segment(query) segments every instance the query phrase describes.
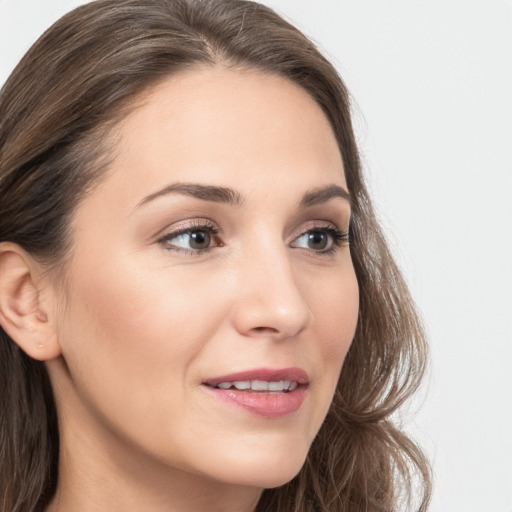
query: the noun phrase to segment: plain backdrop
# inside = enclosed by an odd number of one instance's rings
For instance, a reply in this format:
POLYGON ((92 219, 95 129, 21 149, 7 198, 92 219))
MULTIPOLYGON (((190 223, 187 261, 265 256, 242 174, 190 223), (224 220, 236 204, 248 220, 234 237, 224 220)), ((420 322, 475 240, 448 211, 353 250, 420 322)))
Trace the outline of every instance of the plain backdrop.
MULTIPOLYGON (((512 512, 512 84, 512 1, 506 0, 274 0, 266 1, 312 37, 335 63, 354 96, 355 127, 370 184, 381 218, 422 312, 433 349, 429 381, 413 405, 408 428, 424 446, 433 462, 436 481, 432 512, 512 512)), ((0 85, 39 34, 65 12, 83 2, 75 0, 0 0, 0 85)))

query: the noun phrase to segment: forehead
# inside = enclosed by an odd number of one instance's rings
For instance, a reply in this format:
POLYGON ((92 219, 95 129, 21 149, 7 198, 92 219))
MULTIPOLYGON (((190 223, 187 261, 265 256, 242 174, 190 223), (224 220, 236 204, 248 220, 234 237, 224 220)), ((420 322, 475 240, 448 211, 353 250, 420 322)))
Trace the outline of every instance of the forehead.
POLYGON ((195 182, 235 189, 246 198, 257 191, 276 196, 274 201, 280 201, 285 194, 295 201, 305 190, 333 183, 346 188, 346 184, 341 156, 330 124, 322 110, 308 93, 285 78, 252 70, 236 70, 217 67, 188 70, 168 78, 144 94, 137 103, 137 107, 119 123, 115 131, 116 149, 110 171, 95 193, 96 200, 113 203, 105 208, 133 208, 145 197, 174 182, 195 182))
POLYGON ((207 161, 211 171, 236 166, 239 176, 247 177, 261 173, 265 167, 278 175, 280 169, 288 171, 290 160, 304 163, 293 170, 296 177, 310 165, 335 168, 343 173, 340 153, 329 122, 320 107, 305 91, 285 78, 252 70, 236 70, 221 68, 200 68, 178 74, 161 83, 143 97, 141 105, 119 125, 119 157, 134 163, 144 158, 148 164, 167 159, 176 172, 181 165, 191 173, 194 161, 207 161))

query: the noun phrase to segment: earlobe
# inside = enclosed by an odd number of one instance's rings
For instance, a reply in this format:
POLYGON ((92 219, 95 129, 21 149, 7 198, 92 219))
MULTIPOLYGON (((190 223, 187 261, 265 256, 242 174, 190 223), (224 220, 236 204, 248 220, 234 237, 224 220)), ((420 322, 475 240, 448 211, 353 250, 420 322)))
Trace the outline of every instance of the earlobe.
POLYGON ((15 244, 3 241, 0 245, 0 324, 9 337, 28 355, 35 359, 45 361, 60 356, 60 349, 54 323, 50 313, 49 294, 47 288, 43 294, 38 266, 22 248, 15 244))

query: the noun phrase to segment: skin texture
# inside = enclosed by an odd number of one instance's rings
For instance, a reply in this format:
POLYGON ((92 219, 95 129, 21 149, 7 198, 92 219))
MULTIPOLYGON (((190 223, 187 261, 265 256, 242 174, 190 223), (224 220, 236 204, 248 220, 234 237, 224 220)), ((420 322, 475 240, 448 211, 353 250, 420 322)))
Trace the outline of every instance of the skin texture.
POLYGON ((350 218, 349 201, 337 196, 305 208, 298 205, 306 192, 329 185, 346 186, 340 153, 326 116, 308 94, 283 78, 251 71, 219 67, 191 70, 170 78, 145 94, 141 105, 116 128, 116 155, 107 176, 79 205, 72 222, 73 246, 63 289, 50 282, 43 291, 44 309, 38 321, 54 331, 40 347, 54 386, 60 419, 61 451, 58 491, 49 511, 253 511, 263 488, 282 485, 297 474, 328 410, 342 365, 354 334, 358 312, 358 288, 348 245, 342 242, 329 253, 308 246, 308 231, 321 230, 332 245, 332 235, 324 229, 347 231, 350 218), (310 376, 305 401, 297 412, 278 418, 263 417, 210 396, 202 383, 208 378, 261 367, 268 368, 300 367, 310 376), (143 201, 176 182, 233 188, 240 200, 235 206, 174 191, 143 201), (189 233, 172 239, 171 233, 188 228, 198 229, 205 223, 217 231, 207 251, 191 250, 189 233))

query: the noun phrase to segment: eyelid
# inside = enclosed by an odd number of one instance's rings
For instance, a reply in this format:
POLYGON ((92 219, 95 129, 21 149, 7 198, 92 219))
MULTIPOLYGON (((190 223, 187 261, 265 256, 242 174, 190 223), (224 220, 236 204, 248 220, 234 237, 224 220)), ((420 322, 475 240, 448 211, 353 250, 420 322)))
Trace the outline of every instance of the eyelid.
POLYGON ((223 245, 222 243, 218 243, 214 246, 202 249, 187 249, 182 247, 170 245, 166 247, 164 246, 171 240, 189 232, 200 231, 205 231, 216 238, 220 231, 216 223, 215 223, 209 219, 194 219, 192 220, 186 221, 169 226, 158 235, 156 242, 163 246, 165 250, 190 255, 200 255, 210 250, 214 247, 218 247, 223 245))
POLYGON ((215 222, 208 218, 195 218, 176 222, 172 224, 168 225, 164 228, 159 230, 153 237, 156 242, 163 238, 168 237, 171 235, 177 236, 181 233, 196 229, 214 229, 220 232, 220 229, 215 222))
POLYGON ((314 220, 303 224, 298 228, 290 235, 290 241, 293 241, 302 236, 308 232, 316 230, 320 230, 333 229, 338 232, 344 232, 349 230, 340 229, 334 222, 330 221, 326 221, 314 220))
MULTIPOLYGON (((216 247, 222 247, 224 244, 219 240, 219 236, 220 229, 216 223, 210 219, 206 218, 195 218, 173 224, 160 231, 156 238, 156 242, 163 246, 165 250, 194 255, 198 255, 207 252, 216 247), (194 231, 206 231, 216 239, 215 244, 203 249, 191 248, 189 249, 175 245, 170 244, 170 240, 194 231)), ((309 249, 309 251, 325 255, 335 250, 341 246, 349 243, 348 236, 350 231, 350 227, 345 230, 340 229, 334 222, 326 220, 314 220, 302 224, 290 235, 288 244, 290 245, 308 233, 316 231, 323 231, 328 233, 332 240, 332 244, 330 248, 326 250, 319 250, 309 249)))
POLYGON ((337 225, 329 221, 313 221, 308 224, 301 226, 299 234, 294 236, 289 244, 294 249, 306 251, 306 253, 318 258, 332 257, 336 252, 350 244, 350 226, 345 230, 339 229, 337 225), (296 246, 292 245, 304 236, 315 231, 327 233, 330 238, 330 247, 323 249, 318 249, 296 246))

